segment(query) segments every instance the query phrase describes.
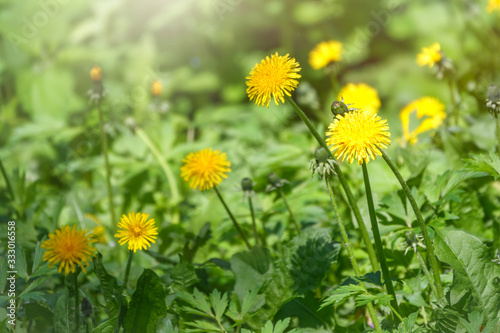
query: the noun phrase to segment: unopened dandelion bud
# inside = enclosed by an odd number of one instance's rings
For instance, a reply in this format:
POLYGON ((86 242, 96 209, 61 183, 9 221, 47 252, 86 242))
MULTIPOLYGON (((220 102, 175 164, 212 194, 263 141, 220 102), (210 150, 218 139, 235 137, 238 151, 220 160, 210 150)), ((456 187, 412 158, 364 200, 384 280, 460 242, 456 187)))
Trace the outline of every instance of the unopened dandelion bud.
POLYGON ((151 86, 151 92, 153 96, 160 96, 162 92, 162 87, 163 89, 161 82, 158 80, 154 80, 151 86))
POLYGON ((277 188, 282 186, 282 181, 280 177, 275 173, 273 172, 268 175, 268 180, 270 184, 277 188))
POLYGON ((320 147, 316 148, 314 155, 318 163, 326 163, 330 157, 330 153, 323 147, 320 147))
POLYGON ((247 177, 244 177, 241 182, 242 190, 246 192, 247 191, 252 191, 253 189, 253 183, 251 179, 247 177))
POLYGON ((98 66, 93 66, 90 72, 90 76, 91 78, 94 82, 102 81, 102 69, 98 66))

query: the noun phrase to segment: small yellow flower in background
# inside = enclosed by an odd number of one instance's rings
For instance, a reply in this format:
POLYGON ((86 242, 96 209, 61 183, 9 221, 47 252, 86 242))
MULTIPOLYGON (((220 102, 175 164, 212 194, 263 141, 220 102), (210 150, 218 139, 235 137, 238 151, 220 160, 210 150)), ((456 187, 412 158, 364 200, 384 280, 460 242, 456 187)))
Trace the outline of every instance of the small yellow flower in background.
POLYGON ((421 133, 430 130, 438 128, 446 117, 445 107, 438 99, 431 97, 424 97, 412 102, 402 109, 400 116, 402 123, 404 140, 408 142, 412 145, 416 143, 418 140, 417 136, 421 133), (418 127, 414 130, 410 132, 410 115, 414 112, 416 112, 416 116, 419 120, 425 117, 418 127))
POLYGON ((79 265, 84 273, 86 273, 84 265, 89 265, 88 261, 92 258, 96 249, 90 244, 94 242, 92 235, 88 234, 86 230, 77 230, 75 225, 72 229, 67 225, 49 235, 49 239, 45 240, 41 245, 42 248, 46 250, 43 256, 43 261, 48 261, 51 268, 55 263, 60 263, 58 271, 59 273, 64 269, 65 275, 68 275, 70 271, 75 274, 75 264, 79 265))
POLYGON ((247 89, 246 91, 250 101, 255 100, 255 104, 259 106, 266 105, 267 108, 272 98, 278 106, 278 100, 284 103, 284 95, 291 96, 291 92, 297 87, 298 83, 297 79, 302 76, 297 73, 300 71, 299 64, 294 58, 290 58, 288 54, 281 56, 276 53, 270 56, 268 56, 253 67, 250 73, 246 78, 247 89))
POLYGON ((90 72, 90 76, 93 81, 101 81, 103 76, 102 75, 102 69, 98 66, 93 66, 90 72))
POLYGON ((92 231, 92 236, 98 244, 99 243, 105 244, 107 243, 106 238, 106 229, 99 218, 95 215, 90 213, 86 213, 88 214, 85 214, 85 217, 93 221, 98 225, 94 227, 92 231))
POLYGON ((382 119, 376 114, 361 110, 344 113, 341 115, 336 115, 328 129, 326 142, 334 153, 335 158, 340 159, 344 162, 345 158, 351 164, 356 157, 360 166, 363 163, 368 163, 370 159, 374 160, 377 155, 381 155, 380 149, 386 148, 391 143, 389 128, 386 120, 382 119))
POLYGON ((419 66, 423 66, 428 65, 428 67, 433 67, 435 63, 440 61, 442 59, 443 55, 440 49, 440 44, 436 42, 429 47, 423 47, 421 53, 417 54, 417 63, 419 66))
POLYGON ((122 245, 128 242, 128 249, 136 252, 137 249, 145 250, 152 245, 149 243, 155 243, 156 235, 158 235, 157 228, 155 225, 155 220, 153 219, 148 220, 149 214, 131 212, 127 215, 122 215, 121 220, 118 224, 119 229, 117 233, 114 237, 119 238, 119 244, 122 245))
POLYGON ((340 89, 337 99, 342 100, 346 104, 352 104, 348 106, 351 108, 357 108, 363 110, 373 113, 377 113, 381 105, 381 103, 376 90, 370 86, 364 83, 355 84, 353 83, 349 83, 340 89))
POLYGON ((189 184, 190 188, 195 189, 197 188, 201 191, 208 190, 222 182, 223 178, 227 178, 227 174, 231 171, 230 167, 231 165, 227 158, 226 152, 221 154, 219 150, 213 151, 211 147, 197 152, 191 153, 183 160, 184 164, 181 168, 181 176, 186 182, 190 182, 189 184))
POLYGON ((334 63, 342 60, 342 43, 338 41, 333 40, 321 42, 314 47, 309 54, 309 63, 313 69, 318 70, 327 66, 332 63, 334 63))
POLYGON ((161 82, 158 80, 154 80, 151 86, 151 92, 153 96, 160 96, 162 92, 162 87, 163 89, 161 82))
POLYGON ((487 12, 490 13, 496 10, 500 11, 500 0, 489 0, 487 7, 487 12))

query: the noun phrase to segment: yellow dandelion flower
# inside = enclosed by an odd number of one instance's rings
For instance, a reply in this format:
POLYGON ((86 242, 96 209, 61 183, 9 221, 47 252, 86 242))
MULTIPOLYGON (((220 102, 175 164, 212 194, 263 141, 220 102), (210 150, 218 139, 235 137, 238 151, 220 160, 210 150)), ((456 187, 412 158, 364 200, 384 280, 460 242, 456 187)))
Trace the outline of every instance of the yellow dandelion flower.
POLYGON ((381 103, 376 90, 370 86, 364 83, 355 84, 353 83, 349 83, 340 89, 337 99, 340 100, 343 98, 345 104, 352 104, 348 107, 362 109, 372 113, 377 113, 381 105, 381 103))
POLYGON ((103 76, 102 75, 102 69, 98 66, 93 66, 90 72, 90 76, 93 81, 101 81, 103 76))
POLYGON ((162 92, 162 83, 158 80, 154 80, 151 86, 151 92, 153 96, 160 96, 162 92))
POLYGON ((318 44, 313 48, 309 54, 309 63, 313 69, 318 70, 327 66, 331 63, 337 62, 342 60, 342 43, 338 41, 333 40, 329 41, 325 41, 318 44))
POLYGON ((489 0, 487 7, 487 12, 491 13, 492 12, 495 10, 496 10, 500 11, 500 0, 489 0))
POLYGON ((438 128, 446 117, 445 107, 438 99, 431 97, 424 97, 412 102, 403 108, 399 115, 402 123, 404 140, 413 145, 418 141, 417 136, 421 133, 430 130, 438 128), (425 118, 416 129, 410 132, 410 115, 415 112, 417 119, 425 118))
POLYGON ((55 263, 60 263, 58 271, 59 273, 64 269, 65 275, 68 275, 70 271, 75 274, 75 264, 79 265, 84 273, 86 273, 85 266, 89 266, 88 262, 94 254, 95 248, 91 245, 94 241, 86 230, 77 230, 75 225, 72 229, 67 225, 49 235, 49 239, 45 240, 41 245, 42 248, 46 250, 43 256, 43 261, 48 261, 51 268, 55 263))
POLYGON ((145 250, 152 245, 149 243, 155 243, 156 235, 158 235, 157 228, 155 225, 155 220, 153 219, 148 220, 149 214, 132 212, 127 215, 122 215, 121 220, 118 224, 119 230, 114 236, 115 238, 119 238, 119 244, 122 245, 128 242, 128 249, 136 252, 136 249, 145 250))
POLYGON ((98 244, 99 243, 105 244, 107 243, 106 238, 106 229, 99 218, 95 215, 90 213, 85 213, 85 217, 92 220, 93 221, 98 224, 98 225, 93 228, 92 232, 92 236, 98 244))
POLYGON ((212 148, 207 148, 197 152, 191 153, 182 161, 185 163, 181 168, 181 177, 184 178, 185 182, 190 182, 189 186, 193 189, 197 188, 201 191, 208 190, 222 182, 223 178, 227 178, 227 174, 231 171, 230 167, 231 165, 229 161, 227 161, 227 155, 218 151, 213 151, 212 148))
POLYGON ((342 115, 337 115, 329 126, 327 136, 326 142, 334 153, 335 158, 340 159, 344 162, 345 158, 351 164, 356 157, 359 165, 363 163, 368 163, 370 159, 374 160, 377 155, 381 155, 380 149, 386 148, 391 143, 389 128, 386 120, 381 119, 377 114, 373 114, 366 111, 360 110, 346 113, 342 115))
POLYGON ((421 53, 417 54, 417 63, 419 66, 423 66, 428 65, 428 67, 433 67, 435 63, 440 61, 442 59, 443 55, 441 51, 440 50, 440 44, 436 42, 429 47, 423 47, 421 53))
POLYGON ((268 108, 272 97, 278 106, 278 100, 284 103, 284 95, 291 96, 291 92, 297 87, 298 83, 297 79, 301 77, 298 73, 300 71, 299 64, 294 58, 289 58, 289 53, 282 57, 275 53, 271 57, 267 57, 253 67, 250 73, 246 78, 247 89, 246 91, 250 101, 255 100, 255 104, 259 106, 267 105, 268 108))

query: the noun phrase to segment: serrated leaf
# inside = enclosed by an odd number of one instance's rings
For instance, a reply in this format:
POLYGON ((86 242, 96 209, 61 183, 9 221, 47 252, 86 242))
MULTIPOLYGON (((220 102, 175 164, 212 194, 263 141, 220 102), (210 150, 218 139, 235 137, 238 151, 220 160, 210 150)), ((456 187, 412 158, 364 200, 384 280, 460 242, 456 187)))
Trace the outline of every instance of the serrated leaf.
POLYGON ((376 296, 368 294, 359 294, 355 299, 356 303, 356 307, 362 306, 367 304, 368 303, 375 301, 377 298, 376 296))
POLYGON ((289 325, 290 321, 290 318, 285 318, 284 320, 280 320, 273 326, 272 322, 270 321, 266 322, 262 330, 262 333, 283 333, 289 325))
POLYGON ((465 327, 468 333, 480 333, 483 321, 484 321, 484 315, 482 314, 478 311, 474 311, 468 315, 468 322, 467 320, 463 318, 459 318, 460 323, 465 327))
POLYGON ((500 267, 491 261, 488 249, 480 240, 473 236, 461 231, 452 231, 436 230, 435 243, 437 257, 442 261, 451 265, 454 270, 454 282, 452 288, 460 294, 470 291, 480 309, 485 313, 487 320, 492 320, 499 317, 500 313, 500 291, 498 281, 500 281, 500 267))
POLYGON ((139 332, 155 333, 158 319, 166 316, 165 289, 161 280, 153 271, 146 268, 138 280, 136 289, 132 296, 124 321, 124 327, 127 332, 139 332))
POLYGON ((349 285, 341 286, 333 290, 332 294, 324 300, 319 309, 321 309, 329 305, 336 305, 343 302, 350 297, 354 296, 358 294, 363 293, 366 291, 363 287, 356 285, 351 284, 349 285))
POLYGON ((171 277, 175 283, 179 285, 179 286, 183 288, 174 287, 175 290, 185 290, 199 281, 199 279, 194 268, 194 266, 186 261, 182 261, 173 267, 173 271, 172 269, 171 277))
POLYGON ((31 291, 45 282, 49 277, 47 276, 43 277, 42 277, 35 280, 28 285, 27 286, 18 296, 19 298, 23 298, 26 294, 30 293, 31 291))
POLYGON ((381 271, 377 271, 375 272, 371 272, 364 275, 360 277, 354 277, 354 279, 360 281, 364 282, 368 282, 374 284, 378 286, 383 286, 382 280, 381 271))
POLYGON ((28 281, 29 277, 27 270, 26 256, 25 252, 23 248, 19 246, 18 245, 15 249, 16 255, 16 261, 15 263, 17 274, 26 281, 28 281))
POLYGON ((225 332, 221 328, 210 322, 204 321, 196 320, 193 322, 188 322, 185 324, 196 328, 198 329, 187 329, 186 332, 225 332))
POLYGON ((125 304, 124 300, 121 300, 122 297, 119 288, 118 283, 116 278, 111 275, 107 273, 102 261, 103 259, 102 254, 98 253, 93 261, 94 265, 94 270, 95 274, 99 280, 101 289, 103 294, 106 301, 106 311, 110 317, 115 317, 118 313, 120 301, 125 304))
POLYGON ((228 303, 227 293, 225 293, 221 296, 220 292, 216 289, 215 289, 210 296, 210 300, 212 304, 215 313, 215 317, 220 320, 224 314, 225 311, 227 307, 228 303))

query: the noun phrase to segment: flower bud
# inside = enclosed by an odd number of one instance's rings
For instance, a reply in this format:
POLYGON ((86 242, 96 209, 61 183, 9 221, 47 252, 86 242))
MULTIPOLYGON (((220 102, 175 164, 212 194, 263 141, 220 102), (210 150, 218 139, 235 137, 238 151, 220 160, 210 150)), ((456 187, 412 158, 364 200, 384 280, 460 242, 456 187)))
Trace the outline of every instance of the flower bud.
POLYGON ((244 177, 241 182, 242 190, 246 192, 249 192, 253 190, 253 183, 251 179, 247 177, 244 177))
POLYGON ((281 178, 275 173, 273 172, 268 175, 268 180, 270 184, 277 188, 281 187, 282 186, 282 182, 281 178))
POLYGON ((151 86, 151 92, 153 96, 160 96, 162 92, 162 85, 160 81, 158 80, 154 80, 151 86))
POLYGON ((317 147, 315 151, 314 156, 318 163, 326 163, 330 157, 330 153, 323 147, 317 147))
POLYGON ((500 102, 500 91, 498 87, 494 85, 490 85, 487 92, 487 98, 490 102, 495 103, 500 102))
POLYGON ((97 82, 102 80, 102 69, 98 66, 93 66, 90 72, 90 75, 91 79, 95 82, 97 82))

